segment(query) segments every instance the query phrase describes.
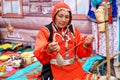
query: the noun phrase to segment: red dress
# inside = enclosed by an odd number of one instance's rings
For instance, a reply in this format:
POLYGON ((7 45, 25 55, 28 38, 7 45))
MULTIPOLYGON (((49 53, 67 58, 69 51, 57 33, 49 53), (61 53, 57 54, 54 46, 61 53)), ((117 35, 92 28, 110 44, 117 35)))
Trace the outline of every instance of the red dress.
MULTIPOLYGON (((75 39, 71 31, 69 30, 67 34, 68 38, 69 38, 68 45, 69 49, 68 52, 67 56, 68 54, 68 59, 73 58, 75 55, 77 55, 78 59, 76 60, 75 61, 73 64, 61 66, 53 64, 51 64, 52 73, 54 78, 54 80, 85 80, 88 73, 87 73, 82 69, 82 65, 78 62, 78 60, 79 58, 88 57, 91 55, 92 49, 92 45, 90 45, 86 48, 84 48, 82 43, 83 43, 85 38, 83 38, 76 27, 74 27, 74 31, 75 39), (75 52, 75 47, 74 49, 75 45, 74 44, 76 41, 76 54, 73 52, 75 52)), ((39 32, 36 39, 36 43, 35 47, 34 54, 42 64, 45 64, 51 61, 51 59, 56 59, 57 52, 56 54, 56 52, 50 53, 49 53, 46 51, 47 47, 48 43, 49 45, 48 39, 50 34, 48 29, 46 27, 42 27, 39 31, 39 32)), ((60 34, 55 36, 55 41, 57 41, 60 46, 60 50, 59 52, 62 56, 65 60, 66 58, 66 53, 65 40, 62 39, 64 39, 62 35, 63 33, 67 29, 59 29, 57 32, 53 27, 52 25, 53 31, 53 37, 56 34, 60 34)))

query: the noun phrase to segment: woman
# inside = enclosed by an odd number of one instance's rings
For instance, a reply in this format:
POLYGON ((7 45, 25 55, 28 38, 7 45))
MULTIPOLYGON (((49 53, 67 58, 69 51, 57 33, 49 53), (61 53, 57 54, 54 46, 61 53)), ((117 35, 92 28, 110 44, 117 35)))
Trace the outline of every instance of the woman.
MULTIPOLYGON (((118 34, 119 30, 118 32, 117 19, 117 8, 116 3, 117 3, 116 1, 118 0, 96 0, 96 2, 94 0, 90 0, 90 4, 88 15, 89 19, 91 20, 92 26, 92 32, 94 36, 95 40, 94 38, 93 47, 93 49, 97 55, 99 55, 105 59, 107 58, 106 53, 107 55, 106 50, 106 37, 105 32, 101 32, 98 27, 98 25, 102 25, 97 23, 96 24, 96 19, 97 17, 95 15, 95 11, 98 10, 99 7, 103 7, 101 6, 105 3, 107 3, 107 6, 111 5, 108 10, 108 34, 109 39, 108 40, 109 44, 108 48, 109 46, 109 52, 110 56, 116 55, 114 54, 118 52, 118 34), (101 1, 101 3, 100 4, 96 3, 99 1, 101 1), (92 3, 96 4, 95 5, 91 4, 92 3)), ((114 65, 114 59, 116 58, 112 58, 110 61, 110 71, 111 71, 110 73, 111 75, 116 77, 116 75, 114 65)), ((107 65, 105 62, 104 67, 104 69, 102 70, 100 70, 100 74, 102 75, 106 75, 107 73, 107 65)))
MULTIPOLYGON (((48 28, 44 26, 40 29, 36 39, 36 43, 35 47, 34 54, 43 65, 50 63, 51 71, 52 71, 52 75, 54 79, 55 80, 83 80, 88 79, 88 80, 94 77, 95 78, 96 78, 95 75, 89 74, 85 72, 82 68, 82 66, 78 61, 78 59, 85 57, 89 57, 91 55, 92 49, 92 42, 94 38, 92 35, 86 36, 87 37, 82 37, 78 30, 75 26, 72 26, 73 30, 73 33, 72 31, 69 27, 71 26, 72 15, 70 7, 67 4, 63 3, 59 3, 55 5, 52 12, 52 22, 48 25, 49 29, 51 26, 52 32, 52 40, 53 41, 49 42, 50 31, 51 32, 48 28)), ((43 78, 41 79, 46 80, 48 79, 43 79, 43 78)))

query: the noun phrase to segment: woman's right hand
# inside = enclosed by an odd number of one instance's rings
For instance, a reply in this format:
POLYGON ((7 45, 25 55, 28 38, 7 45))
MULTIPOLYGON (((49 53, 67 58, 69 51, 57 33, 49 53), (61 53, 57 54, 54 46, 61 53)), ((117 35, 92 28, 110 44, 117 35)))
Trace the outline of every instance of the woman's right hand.
POLYGON ((52 42, 48 44, 47 49, 48 52, 58 52, 60 50, 60 46, 59 46, 58 42, 52 42))

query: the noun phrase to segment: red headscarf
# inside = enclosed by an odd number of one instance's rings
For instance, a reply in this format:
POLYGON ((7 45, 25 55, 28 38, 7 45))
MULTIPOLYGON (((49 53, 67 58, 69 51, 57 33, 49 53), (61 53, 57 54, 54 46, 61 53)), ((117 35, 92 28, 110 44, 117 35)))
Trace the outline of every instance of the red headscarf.
POLYGON ((54 19, 57 12, 62 9, 69 12, 70 14, 70 18, 69 25, 71 23, 72 15, 71 9, 70 9, 69 5, 68 5, 65 3, 57 3, 54 7, 52 11, 52 20, 54 23, 54 19))

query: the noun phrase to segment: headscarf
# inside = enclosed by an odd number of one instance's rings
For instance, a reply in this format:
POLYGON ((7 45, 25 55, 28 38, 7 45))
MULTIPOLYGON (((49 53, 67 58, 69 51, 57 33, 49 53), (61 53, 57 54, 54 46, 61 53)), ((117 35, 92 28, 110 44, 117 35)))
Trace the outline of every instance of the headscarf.
POLYGON ((69 5, 68 5, 65 3, 57 3, 54 7, 52 11, 52 22, 54 22, 55 18, 56 15, 58 11, 62 10, 62 9, 69 12, 70 14, 70 20, 68 24, 72 23, 71 22, 72 17, 72 13, 70 8, 69 5))

